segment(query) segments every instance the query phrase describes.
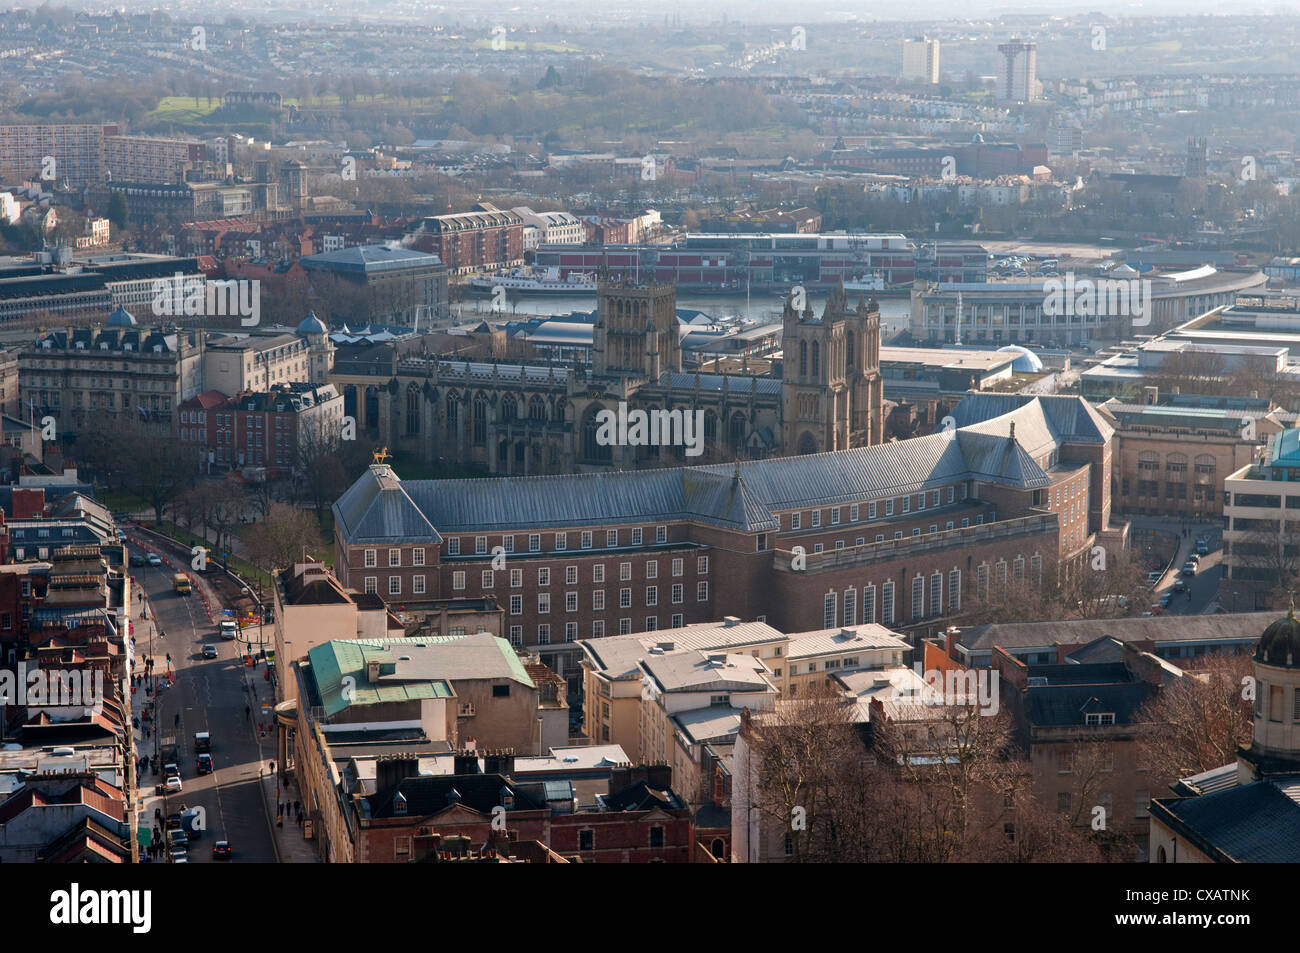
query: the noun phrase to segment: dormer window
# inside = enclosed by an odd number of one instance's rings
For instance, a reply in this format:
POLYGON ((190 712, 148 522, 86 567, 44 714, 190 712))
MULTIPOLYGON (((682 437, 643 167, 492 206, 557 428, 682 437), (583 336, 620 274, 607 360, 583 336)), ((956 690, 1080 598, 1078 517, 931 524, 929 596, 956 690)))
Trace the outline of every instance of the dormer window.
POLYGON ((501 805, 504 809, 509 810, 513 809, 515 801, 512 791, 507 787, 503 786, 500 792, 501 805))
POLYGON ((397 815, 406 815, 408 808, 407 800, 403 794, 399 791, 394 797, 393 806, 393 812, 397 815))
POLYGON ((1115 724, 1115 717, 1114 713, 1087 713, 1085 716, 1085 725, 1090 726, 1107 726, 1115 724))

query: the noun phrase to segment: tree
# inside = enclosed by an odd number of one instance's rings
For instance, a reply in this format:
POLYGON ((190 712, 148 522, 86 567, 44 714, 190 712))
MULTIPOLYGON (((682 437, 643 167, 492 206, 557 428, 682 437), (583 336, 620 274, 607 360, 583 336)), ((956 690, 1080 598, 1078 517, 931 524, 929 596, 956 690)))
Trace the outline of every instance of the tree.
POLYGON ((327 544, 320 531, 318 522, 310 512, 285 503, 276 502, 271 504, 269 514, 249 530, 244 539, 249 559, 254 565, 268 573, 292 565, 314 550, 318 551, 327 544))
POLYGON ((1138 743, 1153 776, 1169 780, 1192 775, 1228 764, 1235 759, 1237 748, 1248 744, 1252 738, 1254 693, 1258 688, 1254 681, 1252 660, 1248 654, 1206 655, 1200 661, 1201 670, 1166 684, 1138 710, 1135 720, 1140 727, 1138 743))
POLYGON ((128 229, 129 221, 129 209, 125 195, 121 192, 116 190, 111 193, 106 214, 112 226, 119 231, 128 229))

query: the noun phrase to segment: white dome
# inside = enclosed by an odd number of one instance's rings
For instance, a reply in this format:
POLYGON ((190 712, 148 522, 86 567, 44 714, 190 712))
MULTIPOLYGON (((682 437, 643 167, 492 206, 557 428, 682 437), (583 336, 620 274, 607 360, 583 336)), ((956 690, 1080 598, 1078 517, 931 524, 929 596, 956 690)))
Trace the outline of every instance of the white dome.
POLYGON ((998 353, 1015 353, 1019 355, 1013 362, 1012 367, 1014 371, 1024 373, 1035 373, 1043 371, 1043 364, 1040 358, 1033 352, 1024 346, 1013 344, 1009 344, 998 349, 998 353))

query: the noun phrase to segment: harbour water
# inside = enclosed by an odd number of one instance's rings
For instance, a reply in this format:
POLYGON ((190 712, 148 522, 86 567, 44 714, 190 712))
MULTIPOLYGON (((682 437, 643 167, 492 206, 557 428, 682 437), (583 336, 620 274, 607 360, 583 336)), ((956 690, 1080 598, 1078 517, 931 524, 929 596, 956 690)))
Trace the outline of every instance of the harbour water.
MULTIPOLYGON (((509 296, 505 310, 493 309, 491 298, 472 298, 453 304, 453 313, 458 321, 493 316, 495 320, 524 320, 535 315, 563 316, 572 312, 591 312, 595 306, 595 296, 549 296, 509 296)), ((761 324, 779 321, 783 306, 782 298, 771 294, 744 296, 709 295, 693 296, 688 294, 677 297, 678 309, 693 309, 719 320, 738 316, 748 318, 761 324)), ((908 298, 879 298, 882 323, 882 334, 887 337, 907 325, 910 303, 908 298)), ((825 296, 809 294, 809 301, 815 312, 820 314, 825 304, 825 296)), ((857 298, 850 295, 850 304, 856 306, 857 298)))

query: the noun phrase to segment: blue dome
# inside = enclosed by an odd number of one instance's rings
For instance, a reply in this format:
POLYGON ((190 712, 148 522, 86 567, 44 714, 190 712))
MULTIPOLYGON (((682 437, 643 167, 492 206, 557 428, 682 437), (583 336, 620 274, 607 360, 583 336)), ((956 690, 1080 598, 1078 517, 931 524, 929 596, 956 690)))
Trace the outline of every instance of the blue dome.
POLYGON ((1037 373, 1043 371, 1043 363, 1037 355, 1027 348, 1020 345, 1010 344, 997 349, 1001 353, 1015 353, 1019 355, 1013 362, 1012 367, 1014 371, 1022 373, 1037 373))
POLYGON ((132 315, 123 308, 120 307, 110 315, 106 322, 106 327, 133 327, 137 326, 137 321, 132 315))
POLYGON ((296 333, 300 335, 319 334, 323 334, 327 333, 327 327, 320 319, 315 316, 314 312, 310 312, 297 326, 296 333))

